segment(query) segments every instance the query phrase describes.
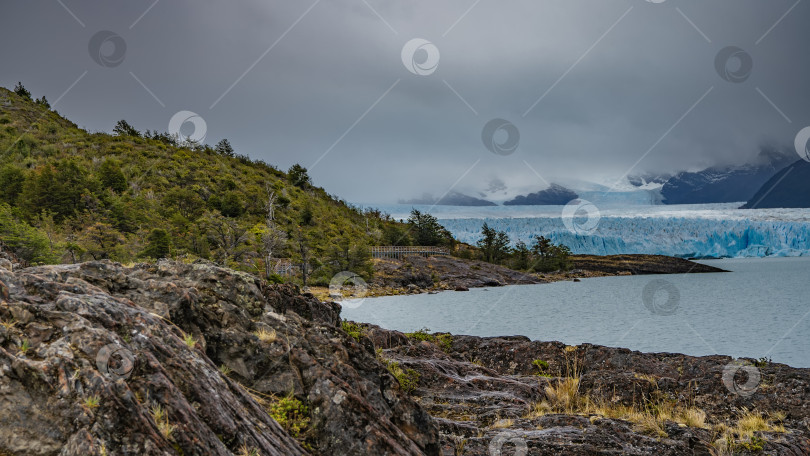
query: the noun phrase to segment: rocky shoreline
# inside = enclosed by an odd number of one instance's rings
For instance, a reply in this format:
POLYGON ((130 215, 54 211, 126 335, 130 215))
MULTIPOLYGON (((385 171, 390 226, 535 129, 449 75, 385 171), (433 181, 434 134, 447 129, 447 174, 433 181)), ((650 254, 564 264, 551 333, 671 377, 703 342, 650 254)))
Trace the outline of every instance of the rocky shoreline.
POLYGON ((539 454, 570 455, 744 455, 751 454, 810 455, 810 369, 798 369, 768 361, 714 356, 695 357, 670 353, 648 353, 587 344, 573 347, 557 342, 532 341, 523 336, 483 338, 468 336, 417 333, 408 335, 365 324, 364 333, 376 347, 382 348, 381 356, 418 373, 419 383, 412 394, 439 424, 443 455, 539 454))
POLYGON ((810 454, 810 371, 764 361, 745 360, 739 365, 724 356, 696 357, 674 354, 649 354, 592 345, 569 347, 557 342, 535 342, 522 337, 483 338, 429 333, 405 334, 341 320, 339 304, 323 302, 288 285, 269 285, 253 276, 201 262, 189 264, 168 261, 130 266, 104 261, 70 265, 44 266, 10 270, 0 266, 0 455, 293 455, 297 454, 356 455, 471 455, 552 454, 579 455, 810 454))
MULTIPOLYGON (((630 275, 703 273, 726 272, 718 268, 684 259, 658 255, 616 255, 612 256, 573 255, 571 271, 547 273, 528 273, 481 261, 463 259, 450 256, 435 256, 429 257, 411 256, 401 259, 374 259, 374 277, 362 292, 364 296, 370 297, 430 293, 445 291, 466 291, 472 288, 548 283, 562 281, 578 281, 585 278, 630 275)), ((317 297, 324 300, 334 298, 327 287, 311 287, 310 291, 317 297)))

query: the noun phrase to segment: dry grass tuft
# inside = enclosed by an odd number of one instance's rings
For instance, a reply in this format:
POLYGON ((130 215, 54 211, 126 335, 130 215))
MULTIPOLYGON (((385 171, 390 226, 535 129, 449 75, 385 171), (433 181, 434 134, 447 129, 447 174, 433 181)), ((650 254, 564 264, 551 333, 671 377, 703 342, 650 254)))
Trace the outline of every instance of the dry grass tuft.
POLYGON ((255 332, 254 331, 254 335, 261 341, 269 344, 275 342, 277 339, 277 334, 274 328, 269 330, 261 328, 255 332))
POLYGON ((783 433, 787 431, 781 423, 785 418, 785 414, 781 412, 773 412, 766 415, 753 411, 744 410, 734 426, 728 426, 724 424, 719 424, 713 428, 716 437, 712 446, 712 451, 715 456, 730 456, 736 454, 740 449, 752 452, 759 452, 763 450, 766 442, 765 438, 756 434, 760 432, 783 433))
POLYGON ((582 398, 579 393, 579 378, 568 377, 559 380, 554 384, 550 385, 545 388, 547 408, 558 413, 575 413, 577 409, 581 408, 582 404, 582 398))
POLYGON ((677 422, 684 424, 687 426, 695 428, 706 428, 706 421, 707 415, 703 410, 693 407, 680 410, 677 422))
POLYGON ((246 444, 244 444, 240 447, 239 451, 238 456, 259 456, 259 453, 257 449, 253 447, 250 447, 246 444))
POLYGON ((786 432, 785 427, 776 422, 781 422, 785 417, 784 413, 778 412, 766 416, 757 412, 745 410, 739 419, 736 426, 733 430, 736 434, 742 437, 749 438, 756 432, 773 432, 782 433, 786 432))
MULTIPOLYGON (((639 432, 659 437, 667 437, 664 427, 665 421, 671 421, 691 427, 706 428, 706 412, 697 408, 681 404, 668 398, 657 390, 641 404, 626 405, 593 398, 580 390, 580 378, 566 377, 559 379, 545 388, 546 399, 534 405, 527 418, 532 419, 551 413, 590 415, 594 418, 602 417, 625 420, 633 423, 639 432)), ((568 369, 572 372, 582 372, 575 361, 568 369)))
POLYGON ((657 386, 658 378, 653 375, 648 374, 644 374, 634 373, 634 378, 647 381, 648 382, 652 384, 657 386))
POLYGON ((167 440, 171 440, 173 434, 176 428, 176 426, 170 424, 168 416, 164 408, 160 404, 156 404, 150 408, 150 414, 158 429, 162 436, 167 440))
POLYGON ((512 419, 498 419, 491 427, 494 429, 496 429, 511 428, 514 424, 514 420, 512 419))

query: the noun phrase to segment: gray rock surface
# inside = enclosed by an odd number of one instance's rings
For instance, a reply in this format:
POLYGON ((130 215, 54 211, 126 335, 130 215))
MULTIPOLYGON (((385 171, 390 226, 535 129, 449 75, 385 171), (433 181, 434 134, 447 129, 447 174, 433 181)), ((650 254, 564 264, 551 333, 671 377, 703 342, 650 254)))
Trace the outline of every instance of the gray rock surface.
POLYGON ((269 286, 252 276, 202 263, 190 265, 172 262, 128 267, 105 261, 71 265, 34 267, 12 272, 0 268, 0 372, 0 454, 52 455, 143 454, 224 455, 239 454, 242 448, 257 450, 260 455, 334 454, 438 454, 437 427, 426 412, 402 392, 395 378, 376 360, 372 346, 358 343, 339 328, 339 305, 322 303, 290 286, 269 286), (309 426, 295 439, 270 416, 264 405, 291 393, 308 407, 309 426), (275 340, 260 340, 256 334, 260 329, 276 334, 275 340), (165 410, 165 420, 154 418, 157 406, 165 410), (169 435, 161 431, 161 425, 175 426, 169 435), (227 376, 220 371, 220 365, 231 369, 227 376))

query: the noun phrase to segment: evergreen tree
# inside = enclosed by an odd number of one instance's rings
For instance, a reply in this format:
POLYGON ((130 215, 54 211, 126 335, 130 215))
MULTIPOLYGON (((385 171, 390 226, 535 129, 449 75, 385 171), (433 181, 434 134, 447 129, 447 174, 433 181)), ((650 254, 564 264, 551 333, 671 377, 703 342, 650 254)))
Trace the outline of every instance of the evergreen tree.
POLYGON ((21 82, 18 82, 14 89, 14 92, 18 95, 26 99, 31 100, 32 100, 32 97, 30 92, 23 86, 21 82))
POLYGON ((141 254, 142 257, 146 257, 158 259, 169 257, 171 252, 171 241, 168 233, 163 229, 153 229, 150 233, 147 242, 148 242, 147 246, 141 254))
POLYGON ((288 171, 288 178, 291 184, 296 186, 300 188, 305 188, 311 184, 311 180, 308 174, 307 169, 299 164, 294 164, 288 171))
POLYGON ((505 232, 496 230, 490 227, 485 222, 482 227, 482 238, 477 242, 477 246, 481 249, 485 261, 493 263, 497 263, 507 256, 509 251, 509 240, 508 236, 505 232))
POLYGON ((300 225, 307 226, 313 225, 313 217, 314 217, 311 206, 305 205, 301 211, 299 217, 300 225))
POLYGON ((550 239, 539 235, 535 237, 535 241, 531 249, 532 252, 535 256, 535 261, 532 269, 539 272, 565 271, 571 268, 570 258, 571 252, 567 246, 553 244, 550 239))
POLYGON ((195 220, 201 216, 204 210, 205 205, 205 201, 200 197, 198 193, 188 188, 174 187, 165 194, 163 201, 165 207, 172 211, 176 211, 185 219, 191 221, 195 220))
POLYGON ((518 240, 516 244, 512 251, 511 268, 518 270, 525 270, 529 269, 531 258, 531 251, 523 240, 518 240))
POLYGON ((221 155, 229 157, 234 157, 234 150, 230 143, 227 139, 223 139, 217 143, 215 147, 215 151, 221 155))
POLYGON ((84 206, 85 201, 83 194, 92 194, 97 186, 95 181, 86 178, 87 172, 74 160, 61 160, 55 166, 45 165, 35 170, 32 175, 24 184, 19 200, 30 217, 34 217, 38 215, 44 210, 52 211, 55 215, 55 219, 59 221, 80 211, 84 206))
POLYGON ((4 203, 0 203, 0 239, 5 246, 13 253, 20 258, 31 263, 44 263, 51 262, 55 259, 52 257, 47 236, 41 231, 20 220, 14 215, 11 207, 4 203))
POLYGON ((220 212, 226 217, 238 217, 244 213, 245 208, 239 194, 235 191, 229 191, 224 196, 220 202, 220 212))
POLYGON ((127 122, 127 121, 122 119, 118 121, 113 129, 113 133, 118 136, 124 136, 141 137, 141 133, 127 122))
POLYGON ((397 246, 408 246, 412 244, 412 242, 408 233, 402 226, 390 224, 386 226, 384 230, 384 241, 386 245, 397 246))
POLYGON ((11 164, 8 164, 1 169, 0 170, 0 201, 13 205, 17 202, 18 197, 22 191, 25 180, 25 174, 23 170, 11 164))
POLYGON ((47 108, 48 110, 51 107, 45 96, 43 95, 42 97, 36 100, 36 104, 41 105, 47 108))
POLYGON ((120 168, 120 164, 114 160, 108 159, 101 164, 98 171, 99 179, 104 189, 105 188, 109 188, 119 193, 125 192, 127 188, 127 181, 123 173, 120 168))
POLYGON ((452 245, 452 237, 434 216, 412 209, 411 214, 407 221, 410 226, 412 238, 417 245, 426 246, 433 246, 452 245))
POLYGON ((103 222, 95 222, 85 228, 83 232, 79 235, 79 246, 91 256, 93 260, 109 259, 114 254, 115 248, 124 242, 123 236, 115 228, 108 224, 103 222))

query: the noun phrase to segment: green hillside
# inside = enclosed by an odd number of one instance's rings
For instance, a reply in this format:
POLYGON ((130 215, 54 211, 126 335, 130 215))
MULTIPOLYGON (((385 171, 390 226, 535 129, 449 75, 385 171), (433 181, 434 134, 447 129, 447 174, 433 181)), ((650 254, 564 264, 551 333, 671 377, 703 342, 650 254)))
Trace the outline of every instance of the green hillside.
POLYGON ((311 283, 325 283, 337 271, 348 269, 366 275, 371 274, 368 258, 368 245, 408 244, 405 226, 374 210, 362 211, 312 185, 304 169, 296 166, 287 174, 265 163, 234 152, 222 143, 217 146, 180 144, 166 133, 141 132, 120 121, 112 134, 88 133, 49 108, 44 97, 36 101, 23 90, 11 91, 0 88, 0 239, 20 257, 31 263, 64 263, 107 258, 125 263, 164 257, 193 260, 201 257, 238 269, 264 275, 267 255, 310 264, 311 283), (268 222, 268 201, 273 194, 274 219, 268 222))

